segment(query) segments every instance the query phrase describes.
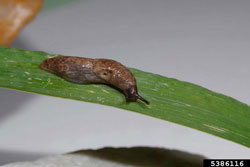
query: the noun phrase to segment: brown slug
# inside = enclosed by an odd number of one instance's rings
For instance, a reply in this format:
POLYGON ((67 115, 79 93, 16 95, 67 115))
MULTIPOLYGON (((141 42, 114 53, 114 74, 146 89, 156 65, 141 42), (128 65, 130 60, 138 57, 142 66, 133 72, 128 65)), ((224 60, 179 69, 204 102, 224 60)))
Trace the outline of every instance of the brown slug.
POLYGON ((118 62, 113 60, 103 59, 94 59, 78 57, 64 56, 59 56, 57 57, 49 58, 45 60, 40 64, 40 68, 44 70, 54 74, 68 81, 75 83, 82 84, 99 83, 111 85, 121 90, 125 95, 127 101, 135 101, 138 99, 142 101, 147 104, 149 104, 149 102, 139 95, 137 89, 136 80, 132 73, 124 66, 118 62))

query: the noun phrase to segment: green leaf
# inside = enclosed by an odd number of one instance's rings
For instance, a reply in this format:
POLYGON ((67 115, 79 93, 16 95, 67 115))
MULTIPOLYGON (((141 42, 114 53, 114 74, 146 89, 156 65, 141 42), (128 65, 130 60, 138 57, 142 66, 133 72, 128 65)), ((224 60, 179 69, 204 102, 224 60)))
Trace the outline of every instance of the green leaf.
POLYGON ((44 0, 44 2, 42 10, 44 12, 46 12, 56 8, 61 7, 72 4, 79 2, 83 2, 83 0, 44 0))
POLYGON ((127 103, 125 101, 124 95, 115 89, 105 85, 98 85, 94 84, 84 85, 76 84, 68 82, 52 74, 45 72, 38 67, 41 62, 46 59, 58 55, 52 55, 42 52, 26 51, 18 49, 12 49, 0 47, 0 87, 3 87, 41 94, 71 99, 101 104, 129 110, 179 124, 189 127, 230 140, 245 146, 250 147, 250 107, 232 98, 211 91, 207 89, 187 82, 183 82, 178 80, 130 68, 137 80, 139 92, 146 99, 151 102, 149 106, 139 101, 135 102, 127 103))

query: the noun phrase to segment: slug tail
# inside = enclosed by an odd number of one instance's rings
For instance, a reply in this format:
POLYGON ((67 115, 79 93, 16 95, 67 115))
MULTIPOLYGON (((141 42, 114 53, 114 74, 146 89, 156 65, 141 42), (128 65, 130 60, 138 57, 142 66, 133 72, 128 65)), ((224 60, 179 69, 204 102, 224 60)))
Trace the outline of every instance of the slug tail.
POLYGON ((48 72, 53 73, 55 74, 56 72, 56 67, 55 69, 56 63, 56 59, 54 58, 50 58, 45 60, 39 65, 40 69, 41 69, 48 72))
POLYGON ((44 60, 39 66, 42 70, 48 71, 49 67, 48 60, 44 60))

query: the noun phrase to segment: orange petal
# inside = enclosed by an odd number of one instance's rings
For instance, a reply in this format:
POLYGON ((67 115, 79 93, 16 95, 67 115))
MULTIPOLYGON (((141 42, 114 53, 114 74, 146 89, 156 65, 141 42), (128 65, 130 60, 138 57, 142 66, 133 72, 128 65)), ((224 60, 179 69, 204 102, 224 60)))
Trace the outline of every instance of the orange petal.
POLYGON ((32 20, 37 14, 42 6, 43 0, 0 0, 0 45, 3 46, 10 46, 15 39, 18 34, 24 26, 32 20))

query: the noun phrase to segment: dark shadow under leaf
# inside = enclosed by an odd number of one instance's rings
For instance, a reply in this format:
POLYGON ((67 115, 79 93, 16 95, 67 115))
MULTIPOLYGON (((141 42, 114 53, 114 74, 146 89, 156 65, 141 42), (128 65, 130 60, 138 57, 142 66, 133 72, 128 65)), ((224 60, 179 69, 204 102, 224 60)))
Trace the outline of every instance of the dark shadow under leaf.
POLYGON ((202 167, 202 164, 204 157, 200 155, 190 153, 177 150, 173 150, 161 148, 147 147, 133 147, 127 148, 123 147, 119 148, 105 147, 105 148, 94 150, 88 149, 90 150, 82 150, 71 153, 71 154, 86 155, 94 157, 111 161, 118 162, 124 164, 140 166, 147 167, 202 167))

